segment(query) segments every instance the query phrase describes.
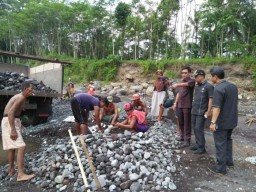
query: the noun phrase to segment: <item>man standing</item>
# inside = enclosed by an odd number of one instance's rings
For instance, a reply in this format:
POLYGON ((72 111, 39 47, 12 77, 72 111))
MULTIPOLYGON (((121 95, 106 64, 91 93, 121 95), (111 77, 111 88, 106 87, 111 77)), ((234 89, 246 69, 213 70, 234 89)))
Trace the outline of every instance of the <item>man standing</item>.
POLYGON ((96 123, 101 131, 101 132, 105 132, 104 131, 101 126, 100 113, 100 103, 99 99, 89 94, 85 93, 77 93, 71 100, 71 106, 73 114, 75 118, 75 127, 78 135, 82 134, 85 135, 87 134, 87 130, 88 128, 87 123, 88 125, 89 112, 94 110, 94 114, 93 116, 96 123))
POLYGON ((214 89, 212 106, 213 108, 212 120, 211 122, 210 129, 213 133, 215 143, 216 153, 216 163, 213 167, 209 167, 209 170, 214 173, 223 174, 227 173, 226 166, 233 166, 232 141, 231 137, 233 129, 237 126, 238 120, 238 107, 237 109, 238 101, 238 91, 237 86, 225 80, 224 81, 225 75, 224 70, 218 66, 214 66, 210 71, 212 82, 216 85, 214 89))
POLYGON ((176 89, 174 88, 179 87, 178 91, 173 107, 174 110, 178 107, 178 119, 181 132, 181 136, 180 140, 183 141, 184 139, 184 144, 180 147, 186 147, 190 146, 191 132, 191 110, 192 106, 193 94, 195 84, 195 80, 190 78, 190 76, 192 71, 190 67, 183 67, 181 71, 182 79, 182 81, 171 86, 172 89, 176 89))
POLYGON ((194 99, 193 101, 191 115, 192 113, 192 126, 194 131, 196 144, 190 148, 191 150, 196 151, 193 153, 198 154, 202 154, 206 152, 205 148, 205 144, 204 127, 206 118, 210 116, 211 114, 211 110, 213 93, 214 87, 209 83, 205 80, 205 72, 202 70, 196 70, 194 74, 196 83, 194 95, 194 99))
POLYGON ((68 89, 69 89, 69 93, 70 95, 68 96, 73 97, 74 95, 74 90, 75 92, 74 86, 74 82, 70 79, 72 78, 69 78, 68 89))
POLYGON ((17 181, 22 181, 29 180, 35 176, 33 174, 29 175, 25 174, 24 169, 24 158, 26 145, 23 139, 21 134, 23 127, 20 120, 20 116, 24 105, 27 97, 28 98, 32 93, 34 88, 32 84, 28 82, 24 82, 22 85, 22 92, 13 96, 9 101, 6 106, 5 108, 1 125, 2 129, 3 150, 9 150, 8 154, 9 164, 9 176, 13 176, 15 173, 14 164, 15 150, 18 149, 17 158, 18 173, 17 177, 17 181))

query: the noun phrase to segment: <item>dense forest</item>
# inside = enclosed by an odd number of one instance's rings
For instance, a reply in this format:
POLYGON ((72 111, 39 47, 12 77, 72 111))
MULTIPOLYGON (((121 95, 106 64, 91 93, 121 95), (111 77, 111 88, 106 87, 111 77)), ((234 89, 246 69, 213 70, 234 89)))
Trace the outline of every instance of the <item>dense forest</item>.
POLYGON ((161 0, 157 1, 151 0, 133 0, 129 3, 126 3, 114 0, 83 1, 47 0, 0 0, 0 49, 10 51, 39 56, 54 55, 63 55, 75 58, 98 59, 104 59, 113 55, 117 56, 122 60, 160 60, 185 58, 226 57, 244 57, 256 55, 256 2, 253 0, 208 0, 196 7, 196 0, 161 0), (183 22, 178 22, 181 18, 183 22))

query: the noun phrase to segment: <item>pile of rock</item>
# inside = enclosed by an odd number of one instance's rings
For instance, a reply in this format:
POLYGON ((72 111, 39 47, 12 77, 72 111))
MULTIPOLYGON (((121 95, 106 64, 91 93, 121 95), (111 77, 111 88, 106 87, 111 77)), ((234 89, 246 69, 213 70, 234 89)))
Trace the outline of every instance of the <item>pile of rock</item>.
MULTIPOLYGON (((177 162, 180 160, 179 151, 175 149, 179 143, 175 140, 174 128, 171 122, 167 122, 161 126, 161 130, 156 126, 152 126, 148 132, 133 134, 128 131, 116 134, 111 134, 110 128, 106 129, 104 134, 98 133, 87 135, 85 141, 94 165, 103 190, 108 191, 122 191, 126 192, 147 191, 168 191, 175 190, 176 188, 174 175, 178 174, 176 168, 177 162)), ((68 189, 74 191, 85 191, 85 187, 83 181, 76 157, 74 152, 70 138, 67 137, 62 139, 57 139, 55 143, 50 145, 45 141, 43 147, 36 153, 28 157, 25 164, 35 172, 37 176, 29 182, 37 185, 45 191, 64 191, 68 189)), ((90 187, 95 191, 96 188, 92 173, 89 167, 88 161, 81 147, 79 137, 75 137, 75 141, 79 151, 81 159, 90 187)), ((4 166, 1 171, 0 178, 0 185, 8 180, 7 174, 8 170, 8 166, 4 166)))
POLYGON ((44 82, 38 82, 37 80, 28 78, 28 77, 23 74, 21 74, 14 72, 0 72, 0 90, 6 90, 17 91, 21 91, 21 86, 23 82, 28 82, 32 83, 35 87, 35 90, 39 92, 53 93, 57 93, 58 92, 54 90, 47 86, 42 83, 44 82))
POLYGON ((123 96, 132 94, 136 93, 140 93, 148 95, 152 95, 154 87, 153 86, 148 84, 149 83, 135 84, 124 84, 117 82, 113 82, 108 85, 102 86, 102 83, 98 82, 95 82, 96 92, 94 93, 101 95, 110 95, 115 96, 113 95, 119 96, 123 96))

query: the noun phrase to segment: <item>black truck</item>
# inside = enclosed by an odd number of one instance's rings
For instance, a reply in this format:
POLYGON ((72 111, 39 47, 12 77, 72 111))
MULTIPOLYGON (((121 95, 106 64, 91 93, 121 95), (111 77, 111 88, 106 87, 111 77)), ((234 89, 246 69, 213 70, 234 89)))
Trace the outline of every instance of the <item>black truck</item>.
MULTIPOLYGON (((26 103, 23 109, 21 116, 23 123, 29 125, 34 125, 47 122, 48 118, 52 113, 52 104, 53 98, 58 98, 60 95, 57 93, 52 93, 34 92, 34 95, 29 97, 26 101, 26 103)), ((0 118, 2 118, 5 106, 7 104, 11 97, 18 93, 20 93, 20 91, 12 91, 0 90, 0 118)))

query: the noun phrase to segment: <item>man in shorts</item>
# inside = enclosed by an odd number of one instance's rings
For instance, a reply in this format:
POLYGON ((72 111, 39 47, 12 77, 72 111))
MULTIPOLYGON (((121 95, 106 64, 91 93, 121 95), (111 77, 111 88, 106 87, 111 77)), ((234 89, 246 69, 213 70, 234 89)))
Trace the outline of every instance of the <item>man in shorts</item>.
POLYGON ((89 94, 85 93, 77 93, 71 100, 71 106, 73 114, 75 118, 75 127, 78 135, 82 134, 85 135, 87 134, 88 126, 88 124, 89 112, 94 110, 94 114, 93 116, 96 123, 101 132, 104 132, 103 128, 101 127, 100 112, 100 103, 99 99, 89 94))
POLYGON ((9 150, 8 158, 9 160, 9 176, 13 176, 15 173, 14 164, 15 150, 18 149, 17 158, 18 173, 17 177, 17 181, 24 181, 29 180, 34 177, 34 174, 29 175, 24 173, 24 158, 26 145, 22 137, 21 133, 23 128, 24 128, 21 123, 20 118, 21 113, 26 100, 33 92, 34 86, 30 83, 25 81, 22 85, 22 92, 13 96, 9 101, 6 106, 5 108, 1 125, 2 129, 3 150, 9 150))

